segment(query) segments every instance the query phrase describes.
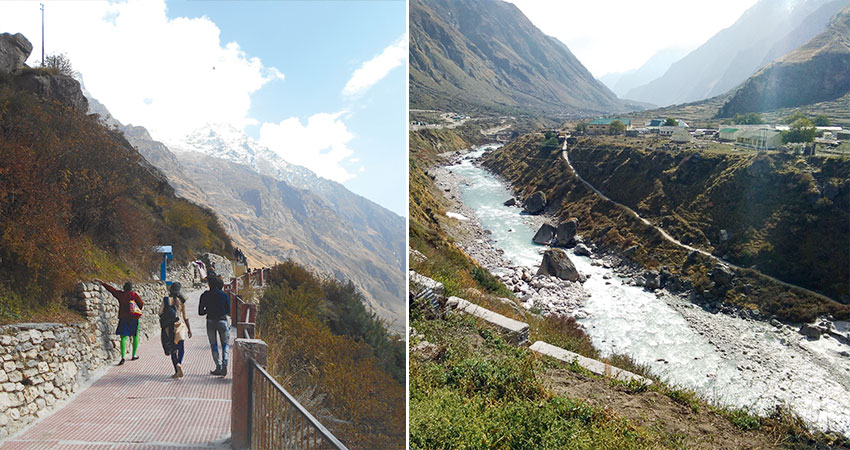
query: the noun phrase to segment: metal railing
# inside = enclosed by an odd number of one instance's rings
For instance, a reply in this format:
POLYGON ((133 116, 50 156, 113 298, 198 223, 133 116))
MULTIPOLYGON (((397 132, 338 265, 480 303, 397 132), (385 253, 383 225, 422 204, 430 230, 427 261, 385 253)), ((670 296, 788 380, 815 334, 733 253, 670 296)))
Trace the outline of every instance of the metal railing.
POLYGON ((251 446, 252 450, 267 449, 348 449, 320 423, 266 371, 255 361, 251 359, 249 375, 251 389, 249 409, 251 413, 249 426, 251 433, 251 446))

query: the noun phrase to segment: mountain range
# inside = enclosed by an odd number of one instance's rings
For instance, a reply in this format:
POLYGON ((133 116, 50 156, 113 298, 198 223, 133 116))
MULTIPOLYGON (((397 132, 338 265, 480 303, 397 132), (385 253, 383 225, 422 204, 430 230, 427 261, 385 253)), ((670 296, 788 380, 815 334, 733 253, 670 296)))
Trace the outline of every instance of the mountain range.
POLYGON ((736 87, 768 62, 812 38, 822 31, 832 16, 848 4, 848 0, 760 0, 750 8, 730 27, 720 31, 702 45, 675 63, 660 77, 644 85, 632 89, 626 93, 626 98, 637 101, 647 102, 662 106, 696 101, 723 94, 736 87))
POLYGON ((792 107, 836 99, 850 93, 850 6, 847 6, 833 17, 827 29, 797 49, 785 55, 761 69, 744 83, 720 109, 718 113, 718 117, 729 117, 737 113, 764 111, 785 107, 792 107))
POLYGON ((626 98, 626 94, 632 89, 647 83, 663 75, 669 68, 672 64, 687 54, 687 50, 680 48, 667 48, 659 51, 652 56, 639 68, 623 72, 610 73, 598 78, 620 98, 626 98))
POLYGON ((529 21, 515 5, 499 0, 412 0, 409 5, 410 27, 410 104, 412 109, 436 109, 467 112, 538 114, 558 116, 623 111, 631 108, 592 75, 562 42, 543 33, 529 21))
POLYGON ((235 244, 247 255, 250 266, 270 265, 288 258, 341 280, 351 280, 364 296, 369 306, 396 331, 402 330, 405 322, 405 219, 374 203, 349 191, 341 184, 319 177, 306 168, 288 163, 272 151, 260 145, 240 131, 225 125, 210 125, 199 129, 177 142, 167 145, 153 139, 144 127, 122 124, 113 118, 104 106, 90 97, 90 112, 99 114, 103 122, 122 131, 130 143, 152 164, 165 173, 178 195, 210 208, 216 212, 235 244))

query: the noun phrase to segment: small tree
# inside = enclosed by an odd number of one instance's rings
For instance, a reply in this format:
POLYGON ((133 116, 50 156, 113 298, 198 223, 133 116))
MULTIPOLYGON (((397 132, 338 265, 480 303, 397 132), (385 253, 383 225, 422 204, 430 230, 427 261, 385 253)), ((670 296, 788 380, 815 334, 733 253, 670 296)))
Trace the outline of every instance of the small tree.
POLYGON ((816 116, 813 120, 813 124, 816 126, 822 127, 826 127, 831 125, 831 121, 830 120, 826 115, 821 114, 816 116))
POLYGON ((783 133, 783 140, 787 143, 797 143, 812 142, 817 134, 817 130, 809 119, 805 118, 801 118, 792 123, 789 130, 783 133))
POLYGON ((624 124, 624 123, 619 120, 614 120, 609 126, 609 134, 616 135, 624 132, 626 128, 624 124))
POLYGON ((678 126, 678 122, 673 118, 667 118, 663 125, 664 126, 678 126))
POLYGON ((782 118, 782 122, 786 124, 790 124, 800 119, 803 119, 807 117, 800 111, 795 111, 793 114, 786 116, 782 118))
POLYGON ((584 122, 580 122, 576 124, 575 129, 576 133, 581 134, 585 134, 587 131, 588 124, 584 122))
POLYGON ((42 67, 63 75, 69 76, 73 76, 74 73, 72 65, 66 54, 61 53, 46 56, 42 64, 42 67))
POLYGON ((753 112, 745 114, 736 114, 733 118, 733 122, 737 124, 744 125, 749 125, 764 124, 764 120, 762 118, 760 114, 753 112))

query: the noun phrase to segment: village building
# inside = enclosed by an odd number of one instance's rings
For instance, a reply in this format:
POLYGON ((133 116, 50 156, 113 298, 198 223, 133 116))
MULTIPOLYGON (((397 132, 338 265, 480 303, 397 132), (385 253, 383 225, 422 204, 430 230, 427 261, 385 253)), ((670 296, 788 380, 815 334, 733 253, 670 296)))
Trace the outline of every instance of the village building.
POLYGON ((726 127, 728 128, 721 128, 718 133, 718 140, 728 142, 735 142, 740 129, 738 128, 726 127))
POLYGON ((736 134, 735 139, 736 144, 746 147, 758 150, 772 150, 777 148, 782 145, 782 136, 780 131, 774 129, 764 128, 758 129, 749 129, 741 130, 736 134))
POLYGON ((630 119, 622 118, 601 118, 591 121, 587 126, 587 134, 593 135, 594 134, 608 134, 610 125, 615 121, 619 121, 624 124, 627 130, 630 128, 631 123, 630 119))
POLYGON ((687 129, 683 128, 675 127, 677 128, 671 135, 671 141, 675 143, 687 143, 692 141, 692 137, 690 133, 689 133, 687 129))

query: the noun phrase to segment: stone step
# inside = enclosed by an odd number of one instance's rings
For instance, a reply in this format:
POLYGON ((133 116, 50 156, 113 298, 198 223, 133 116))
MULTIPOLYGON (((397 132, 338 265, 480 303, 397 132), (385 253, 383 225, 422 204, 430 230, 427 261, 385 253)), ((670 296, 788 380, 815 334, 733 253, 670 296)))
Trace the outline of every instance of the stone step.
POLYGON ((601 376, 610 377, 622 381, 626 381, 637 380, 647 385, 652 385, 652 380, 646 378, 619 368, 614 367, 600 361, 589 358, 542 341, 537 341, 529 347, 531 350, 544 355, 549 356, 564 362, 569 363, 575 361, 581 366, 593 373, 601 376))
POLYGON ((529 337, 529 325, 486 309, 461 298, 452 296, 447 301, 447 307, 457 309, 457 310, 481 319, 497 329, 504 335, 506 340, 511 343, 517 345, 527 345, 529 337))

